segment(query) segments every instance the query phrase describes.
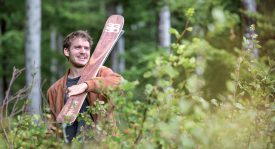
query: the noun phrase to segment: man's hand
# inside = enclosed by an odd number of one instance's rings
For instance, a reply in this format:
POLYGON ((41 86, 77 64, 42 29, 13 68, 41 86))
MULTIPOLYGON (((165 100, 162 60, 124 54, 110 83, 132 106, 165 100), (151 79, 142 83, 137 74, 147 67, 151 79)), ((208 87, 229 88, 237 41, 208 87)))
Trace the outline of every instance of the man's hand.
POLYGON ((68 87, 67 91, 68 97, 75 95, 81 94, 82 93, 86 91, 88 87, 89 86, 85 83, 81 83, 81 84, 70 86, 72 87, 68 87))

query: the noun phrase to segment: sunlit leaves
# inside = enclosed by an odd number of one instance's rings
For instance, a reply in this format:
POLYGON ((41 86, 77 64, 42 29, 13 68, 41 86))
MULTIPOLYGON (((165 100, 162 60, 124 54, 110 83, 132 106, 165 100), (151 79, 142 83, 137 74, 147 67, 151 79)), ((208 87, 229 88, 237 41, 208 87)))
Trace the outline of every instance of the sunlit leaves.
POLYGON ((193 28, 194 27, 190 27, 186 28, 187 31, 192 32, 193 28))
POLYGON ((169 31, 169 32, 177 38, 181 37, 180 36, 180 33, 175 29, 174 28, 170 28, 169 31))
POLYGON ((189 18, 193 17, 194 13, 195 13, 195 9, 194 8, 190 8, 186 10, 185 14, 187 18, 189 18))
POLYGON ((60 140, 54 135, 49 135, 48 132, 48 128, 45 122, 44 123, 38 115, 30 116, 32 115, 21 115, 23 116, 18 116, 16 121, 14 121, 12 128, 12 132, 10 133, 11 137, 10 139, 13 139, 15 148, 52 148, 50 147, 58 148, 62 146, 62 144, 60 140))

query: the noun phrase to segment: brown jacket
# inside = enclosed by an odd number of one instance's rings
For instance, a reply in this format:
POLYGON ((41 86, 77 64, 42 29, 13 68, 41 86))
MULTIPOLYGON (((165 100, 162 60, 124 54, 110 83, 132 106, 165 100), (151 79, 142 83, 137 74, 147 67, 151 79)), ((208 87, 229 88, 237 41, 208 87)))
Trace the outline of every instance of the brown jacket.
MULTIPOLYGON (((101 100, 107 102, 107 98, 101 93, 99 91, 108 87, 114 87, 118 85, 123 78, 118 74, 113 72, 111 69, 104 66, 102 66, 99 70, 97 77, 87 81, 86 82, 88 86, 88 90, 87 88, 88 93, 87 97, 89 105, 93 105, 96 100, 101 100)), ((69 70, 66 74, 57 81, 48 89, 47 94, 49 106, 51 111, 52 117, 53 120, 56 121, 56 118, 64 105, 64 98, 65 92, 67 87, 66 86, 67 77, 69 73, 69 70)))

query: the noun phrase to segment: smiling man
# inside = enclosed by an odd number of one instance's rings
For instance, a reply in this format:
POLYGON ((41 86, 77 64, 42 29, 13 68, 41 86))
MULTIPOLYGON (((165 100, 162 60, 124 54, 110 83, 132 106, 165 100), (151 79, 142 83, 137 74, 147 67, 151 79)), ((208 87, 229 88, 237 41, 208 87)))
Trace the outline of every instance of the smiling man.
MULTIPOLYGON (((107 102, 106 97, 100 92, 104 88, 112 86, 113 87, 117 86, 122 79, 120 75, 114 72, 109 68, 102 66, 99 70, 97 76, 81 84, 77 84, 83 71, 90 58, 90 50, 93 43, 91 38, 89 34, 85 31, 80 30, 71 33, 64 39, 63 44, 63 52, 68 60, 70 67, 66 74, 57 81, 49 88, 47 93, 49 105, 51 110, 52 115, 52 119, 56 121, 57 116, 66 102, 68 97, 86 92, 88 93, 87 97, 84 102, 80 110, 80 113, 87 111, 87 106, 93 106, 96 100, 101 100, 107 102)), ((86 126, 84 121, 80 121, 76 120, 72 125, 68 126, 63 130, 64 136, 65 141, 70 143, 74 137, 76 137, 81 132, 80 130, 86 126)), ((97 115, 91 115, 91 119, 96 123, 97 121, 97 115)), ((109 114, 112 115, 112 113, 109 114)))

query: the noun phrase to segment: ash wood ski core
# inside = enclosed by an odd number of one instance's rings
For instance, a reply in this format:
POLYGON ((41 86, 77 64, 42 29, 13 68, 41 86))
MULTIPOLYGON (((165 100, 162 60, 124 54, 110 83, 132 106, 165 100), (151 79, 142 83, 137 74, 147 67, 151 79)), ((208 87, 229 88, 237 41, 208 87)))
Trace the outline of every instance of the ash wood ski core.
MULTIPOLYGON (((111 15, 107 20, 104 27, 103 31, 95 49, 88 63, 85 67, 77 84, 83 83, 84 82, 95 77, 96 77, 97 74, 99 69, 103 64, 114 46, 117 41, 123 32, 124 19, 122 16, 118 15, 111 15)), ((68 99, 66 103, 57 117, 57 122, 62 123, 68 123, 70 124, 74 122, 76 118, 87 95, 87 93, 83 93, 75 96, 72 96, 68 99)))

